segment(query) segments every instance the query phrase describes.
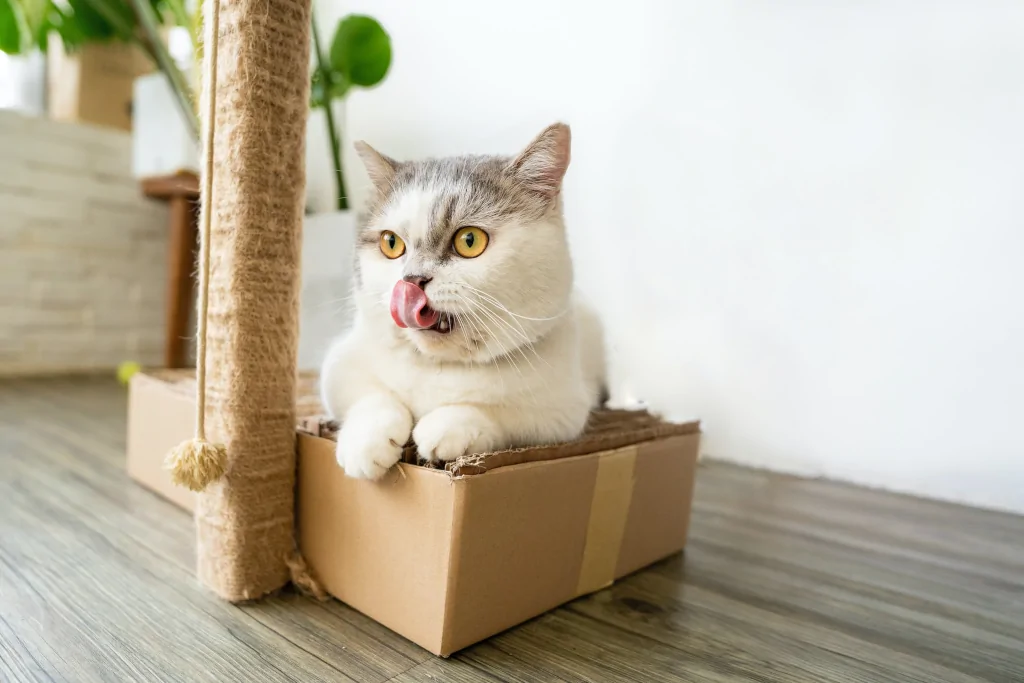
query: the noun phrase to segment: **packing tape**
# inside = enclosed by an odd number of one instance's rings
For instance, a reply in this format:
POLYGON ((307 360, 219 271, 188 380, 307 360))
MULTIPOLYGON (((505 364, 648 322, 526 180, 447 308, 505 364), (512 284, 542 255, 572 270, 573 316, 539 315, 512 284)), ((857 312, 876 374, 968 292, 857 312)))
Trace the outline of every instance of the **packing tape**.
POLYGON ((635 462, 639 448, 633 445, 607 453, 599 458, 597 475, 593 496, 583 557, 576 595, 583 595, 605 588, 614 581, 614 574, 623 537, 633 491, 635 462))

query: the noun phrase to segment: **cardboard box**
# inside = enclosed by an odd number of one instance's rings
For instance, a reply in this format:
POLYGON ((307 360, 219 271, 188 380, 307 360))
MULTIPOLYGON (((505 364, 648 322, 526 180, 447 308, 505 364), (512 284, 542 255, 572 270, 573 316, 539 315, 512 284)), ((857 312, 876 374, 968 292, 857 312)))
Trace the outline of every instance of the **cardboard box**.
MULTIPOLYGON (((319 412, 312 390, 315 380, 306 376, 298 413, 303 418, 298 437, 297 530, 299 545, 315 576, 332 595, 437 655, 446 656, 584 594, 609 586, 614 580, 682 550, 686 541, 700 436, 699 423, 667 424, 646 414, 621 411, 596 413, 585 436, 570 444, 466 457, 441 470, 402 462, 379 482, 349 479, 336 463, 331 427, 314 416, 319 412)), ((173 488, 160 464, 168 448, 191 435, 193 383, 179 374, 139 374, 132 379, 129 409, 128 466, 131 477, 188 509, 193 501, 173 488)))
POLYGON ((149 59, 140 48, 134 45, 118 43, 92 43, 84 45, 73 53, 65 53, 61 40, 55 36, 48 41, 47 68, 48 107, 51 118, 62 121, 83 122, 131 131, 132 125, 133 81, 139 76, 152 72, 154 68, 149 59))

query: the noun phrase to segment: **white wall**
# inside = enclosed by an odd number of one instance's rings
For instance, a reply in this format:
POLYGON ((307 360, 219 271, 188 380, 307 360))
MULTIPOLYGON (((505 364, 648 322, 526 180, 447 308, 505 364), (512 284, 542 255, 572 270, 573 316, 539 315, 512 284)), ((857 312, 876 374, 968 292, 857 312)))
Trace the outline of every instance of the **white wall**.
POLYGON ((110 371, 129 359, 152 366, 163 362, 168 235, 166 206, 142 198, 138 182, 130 176, 131 137, 125 132, 84 125, 62 123, 0 110, 0 376, 15 374, 45 374, 86 371, 110 371))
POLYGON ((354 94, 349 103, 349 132, 398 157, 477 151, 512 152, 545 124, 563 118, 574 126, 574 157, 567 184, 567 206, 581 286, 601 303, 616 351, 615 370, 634 392, 674 415, 699 414, 705 421, 708 455, 738 462, 1024 512, 1024 177, 1024 3, 958 0, 843 3, 643 0, 620 4, 550 0, 507 3, 324 0, 324 28, 344 12, 372 13, 391 31, 395 48, 394 68, 384 87, 354 94))

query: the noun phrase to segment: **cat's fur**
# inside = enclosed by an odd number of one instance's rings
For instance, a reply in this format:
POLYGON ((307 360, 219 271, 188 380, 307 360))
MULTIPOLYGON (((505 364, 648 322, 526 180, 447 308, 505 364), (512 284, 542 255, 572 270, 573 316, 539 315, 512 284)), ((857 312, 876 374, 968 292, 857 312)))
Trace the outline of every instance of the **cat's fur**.
POLYGON ((324 361, 321 379, 323 402, 332 416, 341 421, 336 457, 349 476, 377 479, 399 460, 402 447, 412 435, 422 459, 447 461, 468 453, 562 441, 577 437, 604 389, 604 350, 599 320, 573 294, 573 275, 560 198, 561 185, 570 157, 570 128, 557 123, 540 134, 517 158, 470 156, 399 163, 360 143, 356 144, 376 189, 368 220, 358 236, 354 283, 357 312, 352 330, 335 342, 324 361), (457 322, 449 334, 398 327, 389 313, 389 297, 397 282, 410 275, 432 278, 423 288, 433 309, 453 314, 457 322), (486 230, 490 243, 479 257, 466 259, 456 255, 451 244, 455 231, 468 225, 486 230), (380 235, 386 229, 399 235, 407 245, 405 255, 390 261, 380 250, 380 235))

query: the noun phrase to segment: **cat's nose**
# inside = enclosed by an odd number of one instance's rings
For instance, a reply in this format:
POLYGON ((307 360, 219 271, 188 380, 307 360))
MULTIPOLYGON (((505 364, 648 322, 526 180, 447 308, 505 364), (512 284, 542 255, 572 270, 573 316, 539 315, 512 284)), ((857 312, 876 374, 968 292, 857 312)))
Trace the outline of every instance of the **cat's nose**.
POLYGON ((425 288, 426 284, 430 282, 432 278, 424 275, 405 275, 403 278, 404 281, 415 285, 421 289, 421 290, 425 288))

